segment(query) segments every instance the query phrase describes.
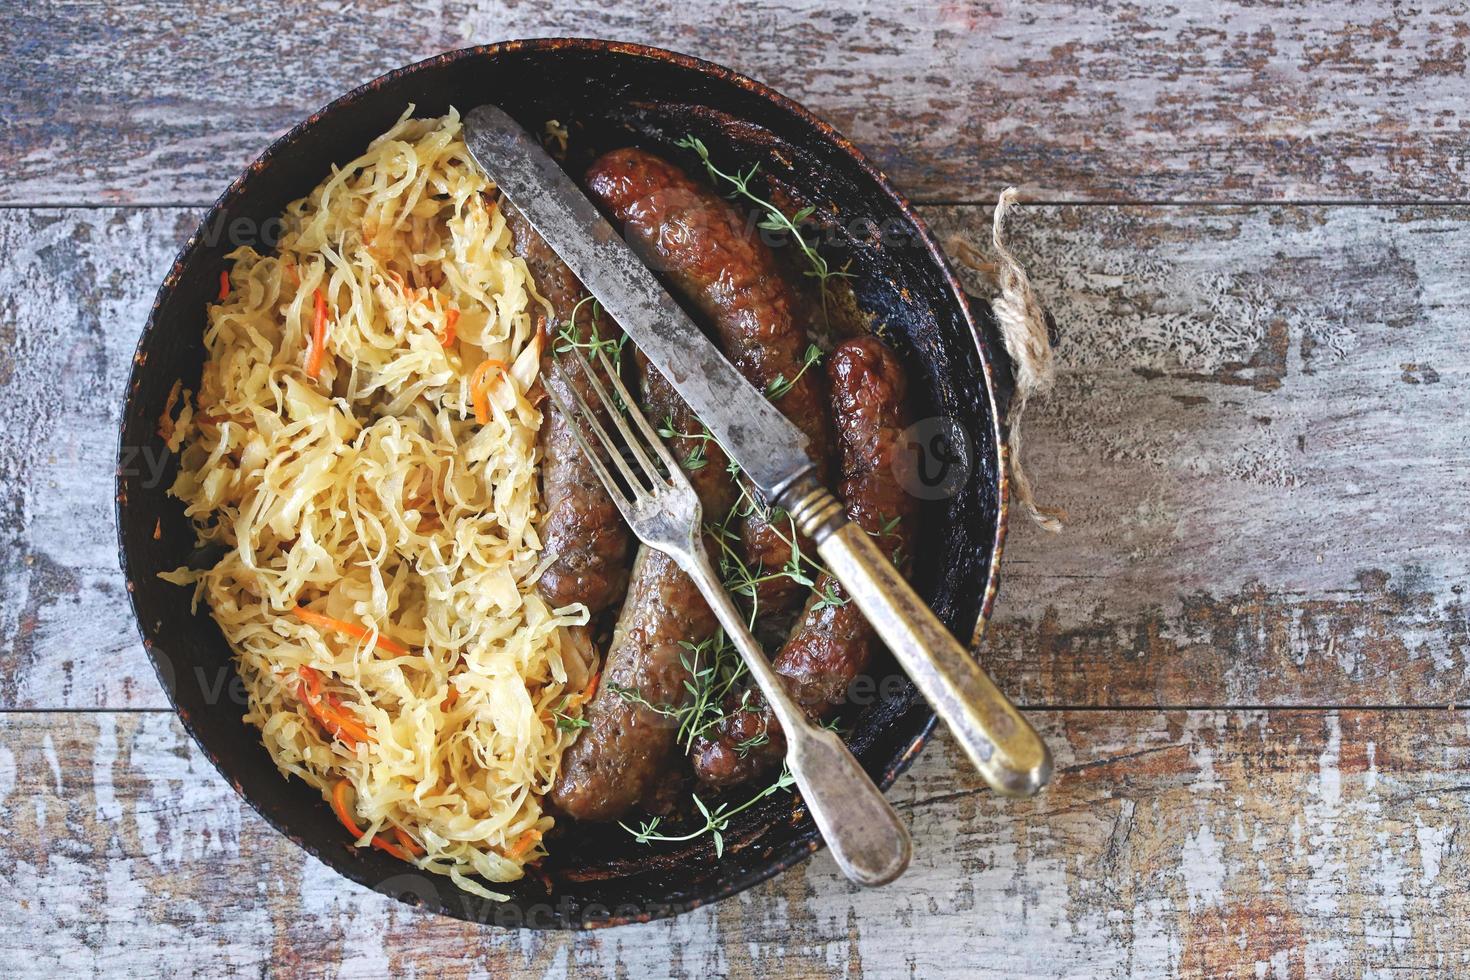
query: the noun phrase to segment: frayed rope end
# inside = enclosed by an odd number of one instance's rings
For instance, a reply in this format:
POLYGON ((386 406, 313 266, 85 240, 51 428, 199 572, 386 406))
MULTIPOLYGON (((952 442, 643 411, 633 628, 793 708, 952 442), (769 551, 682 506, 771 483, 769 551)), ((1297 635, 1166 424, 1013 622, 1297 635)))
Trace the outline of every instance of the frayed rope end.
POLYGON ((1036 525, 1052 533, 1061 532, 1066 515, 1062 510, 1039 505, 1022 461, 1022 418, 1030 396, 1048 391, 1054 383, 1055 365, 1047 315, 1024 270, 1005 242, 1004 224, 1019 195, 1015 187, 1003 190, 996 205, 992 227, 992 245, 997 261, 986 261, 981 252, 959 237, 950 240, 950 253, 963 263, 990 279, 996 292, 991 304, 1007 351, 1015 368, 1015 388, 1008 420, 1007 455, 1017 499, 1036 525))

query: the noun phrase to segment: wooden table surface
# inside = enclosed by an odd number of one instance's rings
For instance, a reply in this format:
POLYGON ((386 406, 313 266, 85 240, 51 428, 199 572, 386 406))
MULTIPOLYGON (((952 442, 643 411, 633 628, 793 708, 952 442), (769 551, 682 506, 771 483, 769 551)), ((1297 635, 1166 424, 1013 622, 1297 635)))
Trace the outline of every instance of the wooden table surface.
POLYGON ((11 975, 110 972, 782 977, 831 975, 1018 976, 1453 974, 1470 969, 1465 812, 1470 725, 1460 703, 1470 674, 1470 417, 1470 126, 1465 113, 1470 16, 1460 4, 1390 6, 1347 0, 1286 5, 1178 0, 1172 4, 646 0, 640 3, 157 3, 8 3, 0 44, 0 883, 0 969, 11 975), (888 889, 852 888, 825 855, 735 899, 673 920, 582 935, 497 931, 418 913, 338 878, 265 825, 206 763, 172 716, 136 638, 118 572, 111 513, 114 419, 131 351, 162 273, 208 203, 267 142, 318 105, 385 70, 465 43, 563 33, 641 40, 715 59, 774 84, 847 132, 920 204, 937 231, 983 245, 995 193, 1015 182, 1035 201, 1016 215, 1016 246, 1065 333, 1058 387, 1029 417, 1030 466, 1045 498, 1071 513, 1063 535, 1012 525, 996 619, 981 655, 1054 744, 1056 784, 1034 802, 1003 802, 984 791, 942 736, 890 793, 917 841, 913 870, 888 889))

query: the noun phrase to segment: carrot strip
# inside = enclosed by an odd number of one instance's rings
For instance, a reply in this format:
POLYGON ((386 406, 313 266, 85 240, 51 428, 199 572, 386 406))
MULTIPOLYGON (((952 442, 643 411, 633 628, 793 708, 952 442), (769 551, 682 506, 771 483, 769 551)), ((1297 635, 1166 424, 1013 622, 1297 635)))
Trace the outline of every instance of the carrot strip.
MULTIPOLYGON (((371 845, 399 859, 412 862, 413 857, 426 852, 409 835, 400 828, 394 826, 393 831, 400 844, 397 845, 384 841, 376 834, 371 841, 371 845)), ((349 781, 343 778, 334 785, 331 796, 331 805, 339 821, 355 839, 360 839, 364 831, 357 826, 351 816, 347 796, 349 781)))
POLYGON ((362 723, 355 718, 336 695, 327 692, 324 696, 329 708, 329 716, 340 734, 344 733, 356 741, 376 741, 362 723))
POLYGON ((461 312, 456 308, 451 308, 445 312, 445 325, 443 333, 440 338, 441 344, 446 348, 454 344, 456 337, 456 325, 461 312))
POLYGON ((409 852, 396 845, 386 842, 380 836, 375 836, 371 842, 373 847, 382 850, 390 855, 406 862, 412 862, 413 858, 409 852))
POLYGON ((314 294, 314 316, 311 343, 306 368, 307 375, 314 379, 319 377, 324 359, 327 325, 327 311, 325 299, 320 289, 315 289, 314 294))
POLYGON ((398 841, 400 846, 411 854, 417 856, 426 853, 425 849, 421 846, 409 835, 401 827, 394 827, 394 834, 398 841))
POLYGON ((227 299, 230 289, 230 285, 229 274, 227 270, 221 270, 219 279, 220 285, 218 301, 223 302, 227 299))
POLYGON ((354 718, 335 695, 323 694, 320 675, 312 668, 304 665, 298 668, 298 674, 302 678, 304 691, 297 692, 310 713, 330 734, 342 741, 351 749, 355 749, 359 742, 374 742, 375 738, 360 721, 354 718))
POLYGON ((303 695, 302 700, 309 712, 316 721, 335 738, 339 739, 350 749, 355 750, 358 743, 357 739, 349 732, 343 730, 336 721, 321 705, 320 698, 309 695, 303 695))
POLYGON ((585 704, 592 699, 596 692, 600 681, 600 672, 596 672, 592 676, 583 691, 572 695, 566 701, 568 708, 579 706, 585 704))
MULTIPOLYGON (((372 633, 367 628, 320 614, 298 605, 292 610, 298 618, 310 624, 326 628, 364 640, 372 633)), ((404 656, 410 652, 407 648, 379 633, 375 641, 375 647, 396 656, 404 656)))
POLYGON ((486 359, 477 366, 470 379, 470 388, 477 422, 481 425, 487 424, 490 416, 488 393, 487 389, 489 381, 488 376, 491 371, 497 371, 503 376, 508 376, 509 366, 497 359, 486 359))
POLYGON ((523 833, 514 843, 506 853, 508 857, 516 857, 527 851, 542 835, 542 831, 531 829, 523 833))
POLYGON ((344 827, 356 838, 361 838, 363 832, 351 818, 346 798, 346 792, 349 786, 348 780, 342 779, 337 782, 333 788, 331 799, 331 805, 337 817, 344 827))

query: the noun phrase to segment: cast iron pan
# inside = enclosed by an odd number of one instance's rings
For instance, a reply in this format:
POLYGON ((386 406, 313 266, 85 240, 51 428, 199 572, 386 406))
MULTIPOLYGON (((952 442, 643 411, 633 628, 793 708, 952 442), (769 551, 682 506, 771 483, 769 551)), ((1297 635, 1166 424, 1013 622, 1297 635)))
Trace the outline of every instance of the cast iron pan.
MULTIPOLYGON (((156 429, 173 382, 198 387, 206 312, 228 252, 242 243, 266 250, 272 243, 275 216, 390 126, 411 102, 423 116, 495 101, 535 132, 551 117, 569 124, 580 153, 637 143, 692 163, 672 142, 687 133, 700 137, 722 164, 759 166, 792 197, 815 205, 830 229, 825 247, 848 266, 856 300, 906 359, 924 442, 948 434, 951 469, 936 456, 917 554, 916 587, 957 636, 978 635, 993 603, 1005 522, 1006 486, 999 448, 1009 375, 987 305, 967 298, 913 208, 850 143, 796 104, 751 79, 706 62, 648 47, 583 38, 510 42, 455 51, 390 73, 331 103, 277 141, 224 191, 165 278, 139 343, 122 413, 117 492, 121 560, 142 638, 184 725, 222 774, 265 819, 343 876, 409 903, 471 921, 530 928, 587 928, 676 914, 737 893, 807 858, 821 841, 796 797, 778 793, 739 817, 727 832, 724 857, 717 861, 708 836, 684 845, 639 845, 620 827, 566 823, 548 842, 550 854, 537 873, 498 889, 512 893, 507 903, 485 902, 374 849, 354 849, 318 792, 277 772, 254 729, 243 722, 244 704, 227 645, 205 608, 191 614, 187 590, 161 582, 156 573, 201 560, 180 503, 165 494, 176 472, 156 429)), ((845 715, 854 751, 884 788, 915 759, 934 723, 932 712, 892 664, 876 669, 876 696, 845 715)), ((917 847, 947 847, 947 842, 918 840, 917 847)))

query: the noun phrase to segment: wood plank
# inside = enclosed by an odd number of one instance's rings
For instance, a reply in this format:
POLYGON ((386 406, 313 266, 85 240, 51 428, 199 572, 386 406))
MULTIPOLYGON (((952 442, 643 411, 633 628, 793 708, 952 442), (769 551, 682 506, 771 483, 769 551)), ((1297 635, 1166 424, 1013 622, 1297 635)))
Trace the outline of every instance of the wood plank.
MULTIPOLYGON (((1470 407, 1463 353, 1470 289, 1470 208, 1027 207, 1015 222, 1017 247, 1032 265, 1065 333, 1060 386, 1029 417, 1029 458, 1042 492, 1072 513, 1069 529, 1055 538, 1014 522, 987 659, 1004 685, 1029 704, 1135 706, 1449 704, 1461 700, 1470 664, 1470 624, 1463 594, 1470 580, 1465 518, 1470 511, 1470 407)), ((92 209, 0 212, 0 293, 7 308, 0 325, 0 596, 0 708, 164 707, 162 695, 133 634, 116 565, 110 510, 115 407, 152 292, 196 215, 190 210, 92 209)), ((940 207, 927 211, 937 230, 981 240, 989 218, 985 209, 940 207)))
POLYGON ((170 714, 7 715, 0 718, 0 907, 11 927, 0 933, 0 963, 11 976, 153 971, 165 959, 175 973, 261 973, 281 969, 339 976, 448 975, 815 977, 837 975, 971 976, 977 962, 1003 976, 1130 975, 1295 976, 1396 969, 1453 974, 1470 964, 1470 922, 1463 914, 1468 859, 1460 839, 1470 734, 1465 712, 1276 712, 1072 712, 1035 715, 1058 751, 1059 779, 1038 801, 1006 803, 983 792, 947 739, 932 747, 892 793, 917 841, 914 867, 892 887, 864 892, 845 883, 826 854, 740 897, 674 920, 589 934, 535 934, 486 928, 417 912, 338 878, 265 825, 208 766, 170 714))
POLYGON ((192 210, 102 210, 0 212, 0 368, 0 636, 0 707, 163 707, 162 692, 144 655, 130 613, 119 568, 112 506, 118 415, 135 345, 160 282, 200 215, 192 210))
POLYGON ((1463 200, 1470 196, 1465 41, 1470 19, 1459 5, 1388 9, 1369 0, 1278 6, 1235 0, 1118 7, 1101 3, 902 0, 881 5, 802 0, 777 5, 659 0, 624 9, 584 0, 558 4, 553 21, 540 4, 261 0, 244 15, 236 6, 126 2, 31 4, 13 11, 0 44, 4 126, 0 133, 0 203, 205 203, 276 136, 325 102, 384 71, 473 42, 559 33, 608 36, 663 45, 721 62, 773 84, 843 129, 912 195, 935 200, 984 200, 1012 182, 1056 200, 1237 200, 1271 199, 1463 200))
MULTIPOLYGON (((987 657, 1023 701, 1044 704, 1271 705, 1456 703, 1470 677, 1469 550, 1470 394, 1465 357, 1470 268, 1464 245, 1470 211, 1460 208, 1069 208, 1028 208, 1014 224, 1015 237, 1064 333, 1058 385, 1027 420, 1028 463, 1046 498, 1071 512, 1069 529, 1055 537, 1015 520, 987 657)), ((931 209, 936 228, 976 239, 989 231, 984 212, 931 209)))

